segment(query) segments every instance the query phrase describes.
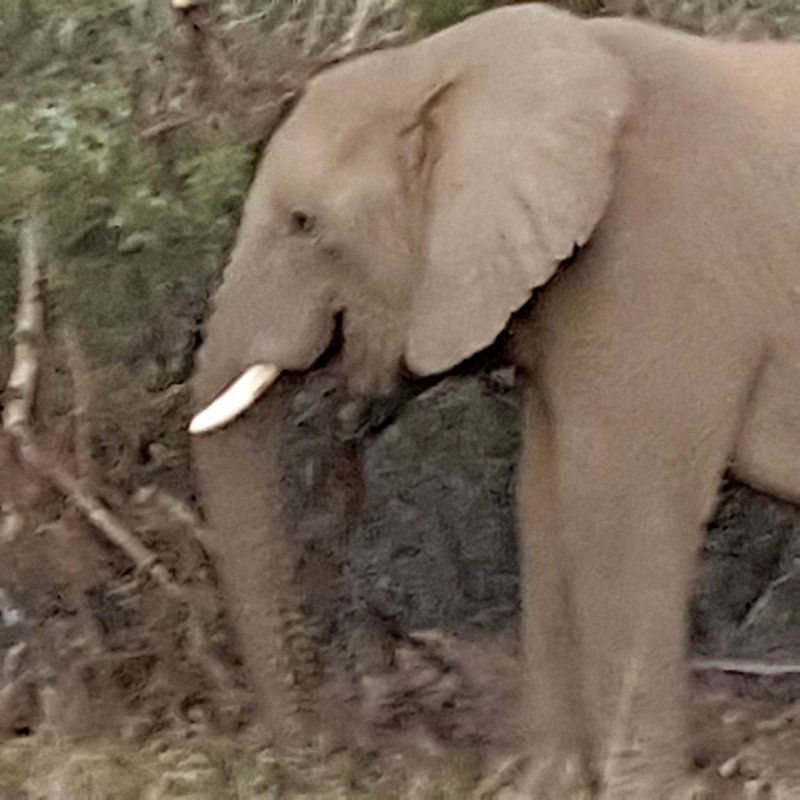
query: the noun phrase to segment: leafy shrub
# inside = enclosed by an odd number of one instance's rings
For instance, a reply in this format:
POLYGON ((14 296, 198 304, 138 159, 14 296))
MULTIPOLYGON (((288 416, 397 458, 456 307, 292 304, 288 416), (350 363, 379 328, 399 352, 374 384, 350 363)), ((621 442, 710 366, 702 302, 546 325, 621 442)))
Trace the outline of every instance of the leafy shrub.
POLYGON ((454 24, 489 7, 491 3, 487 0, 418 0, 417 4, 419 16, 418 23, 421 30, 425 32, 432 32, 454 24))

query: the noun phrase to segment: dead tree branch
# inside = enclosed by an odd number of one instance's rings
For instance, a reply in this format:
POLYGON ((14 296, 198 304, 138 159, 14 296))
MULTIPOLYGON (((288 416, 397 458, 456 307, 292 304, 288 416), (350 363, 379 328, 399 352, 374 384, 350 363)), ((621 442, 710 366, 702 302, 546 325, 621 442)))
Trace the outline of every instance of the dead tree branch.
POLYGON ((202 622, 188 592, 173 579, 169 571, 153 552, 138 540, 135 534, 97 497, 87 490, 81 480, 72 474, 53 458, 49 458, 35 443, 23 429, 16 435, 22 457, 40 476, 53 486, 85 516, 88 522, 128 556, 140 572, 148 575, 169 597, 185 606, 190 613, 189 636, 191 655, 218 687, 229 692, 235 690, 236 682, 230 671, 212 652, 208 645, 202 622))
POLYGON ((17 427, 29 427, 31 419, 39 364, 39 350, 43 333, 44 317, 41 293, 41 285, 45 261, 45 251, 41 219, 36 215, 32 215, 23 223, 19 239, 19 289, 18 310, 13 336, 15 342, 12 368, 5 392, 5 400, 2 423, 5 429, 12 434, 17 427))
POLYGON ((765 676, 784 676, 800 674, 800 663, 772 663, 758 660, 730 659, 696 658, 690 661, 691 668, 696 671, 719 671, 732 673, 765 676))
MULTIPOLYGON (((140 570, 147 572, 172 596, 182 598, 182 593, 162 564, 122 523, 102 502, 83 487, 80 480, 53 459, 48 458, 34 441, 31 429, 31 421, 37 381, 41 344, 44 334, 44 315, 42 297, 46 252, 42 219, 33 213, 24 223, 20 232, 19 281, 18 309, 14 333, 15 342, 14 361, 6 391, 6 399, 3 415, 3 427, 17 442, 22 459, 42 478, 55 487, 85 515, 89 522, 131 558, 140 570)), ((86 399, 76 397, 76 404, 86 399)))
POLYGON ((32 439, 27 431, 20 431, 15 435, 20 445, 20 453, 27 464, 78 508, 91 524, 129 557, 139 570, 150 575, 172 598, 185 601, 184 592, 172 579, 168 571, 159 560, 99 499, 84 488, 80 480, 54 459, 47 456, 32 439))
MULTIPOLYGON (((13 333, 14 349, 11 372, 5 389, 2 428, 14 437, 17 432, 30 428, 36 390, 41 342, 43 337, 44 317, 41 288, 45 259, 45 251, 41 218, 36 214, 31 214, 22 226, 19 238, 19 293, 17 314, 13 333)), ((18 500, 11 495, 3 505, 3 515, 0 530, 4 539, 12 539, 22 531, 25 525, 24 515, 18 504, 18 500)))

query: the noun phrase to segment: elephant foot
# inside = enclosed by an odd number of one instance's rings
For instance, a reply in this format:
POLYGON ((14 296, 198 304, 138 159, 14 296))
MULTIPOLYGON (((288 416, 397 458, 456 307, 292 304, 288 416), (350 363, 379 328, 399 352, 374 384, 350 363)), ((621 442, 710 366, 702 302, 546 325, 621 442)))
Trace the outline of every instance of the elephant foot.
POLYGON ((652 798, 652 800, 715 800, 716 796, 705 781, 691 778, 686 778, 682 780, 674 780, 666 783, 659 780, 643 780, 623 786, 608 786, 599 793, 599 800, 642 800, 642 798, 652 798))
POLYGON ((601 782, 602 788, 599 794, 599 800, 640 800, 644 798, 655 800, 713 800, 714 795, 706 781, 700 775, 690 775, 682 762, 677 765, 667 765, 654 760, 621 757, 614 763, 606 766, 601 782))
POLYGON ((550 749, 544 750, 538 749, 533 755, 508 760, 480 784, 474 795, 474 800, 488 800, 492 798, 499 800, 588 800, 593 796, 591 779, 585 767, 583 758, 574 751, 550 749))

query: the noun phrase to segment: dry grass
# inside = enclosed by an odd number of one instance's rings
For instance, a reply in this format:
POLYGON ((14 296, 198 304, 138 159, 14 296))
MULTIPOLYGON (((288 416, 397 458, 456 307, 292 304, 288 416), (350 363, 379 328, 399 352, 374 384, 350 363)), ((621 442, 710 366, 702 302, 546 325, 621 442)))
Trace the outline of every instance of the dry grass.
POLYGON ((435 798, 458 800, 468 796, 477 779, 477 761, 464 757, 426 765, 410 764, 400 756, 374 760, 339 755, 322 760, 309 753, 279 756, 268 749, 252 746, 235 749, 228 743, 210 739, 182 744, 152 741, 144 749, 112 743, 89 746, 62 746, 22 740, 0 747, 0 797, 55 800, 171 800, 177 798, 196 800, 271 800, 275 798, 375 798, 435 798))

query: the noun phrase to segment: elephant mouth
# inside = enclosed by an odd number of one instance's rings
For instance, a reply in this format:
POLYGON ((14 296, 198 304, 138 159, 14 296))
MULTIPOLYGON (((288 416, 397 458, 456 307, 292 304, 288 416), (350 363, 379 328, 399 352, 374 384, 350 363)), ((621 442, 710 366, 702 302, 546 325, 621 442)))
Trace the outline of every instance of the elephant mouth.
MULTIPOLYGON (((282 375, 303 374, 337 364, 340 370, 347 371, 341 357, 345 348, 345 311, 338 311, 334 316, 333 330, 327 344, 311 365, 304 369, 285 369, 274 363, 265 361, 255 362, 247 367, 224 388, 219 394, 192 417, 188 430, 191 435, 209 434, 224 428, 243 414, 271 389, 282 375)), ((489 373, 509 366, 508 350, 510 331, 505 329, 492 344, 463 361, 455 367, 444 372, 426 376, 416 375, 405 363, 402 354, 395 364, 396 373, 405 389, 394 388, 399 394, 412 396, 422 393, 449 375, 456 376, 471 374, 489 373)), ((535 296, 514 315, 514 319, 527 317, 535 300, 535 296)))
MULTIPOLYGON (((246 368, 224 389, 215 398, 192 417, 188 429, 190 434, 195 435, 211 433, 222 428, 231 423, 257 402, 278 380, 283 373, 291 372, 272 362, 260 361, 252 364, 246 368)), ((338 355, 343 345, 343 311, 335 314, 333 332, 327 345, 311 366, 303 372, 320 368, 326 365, 338 355)))

